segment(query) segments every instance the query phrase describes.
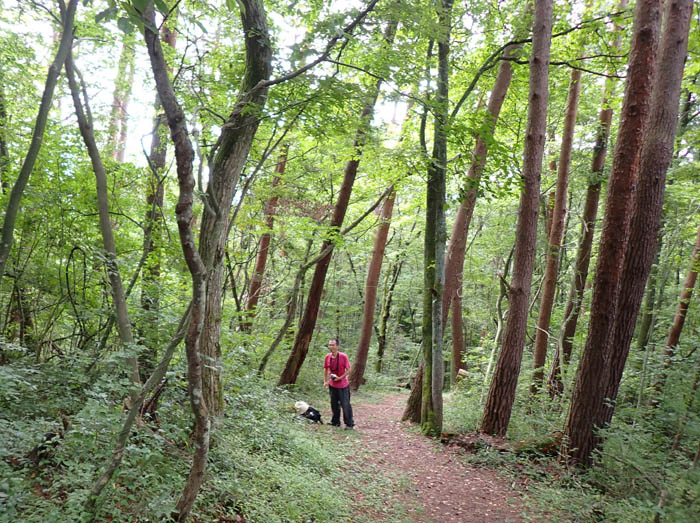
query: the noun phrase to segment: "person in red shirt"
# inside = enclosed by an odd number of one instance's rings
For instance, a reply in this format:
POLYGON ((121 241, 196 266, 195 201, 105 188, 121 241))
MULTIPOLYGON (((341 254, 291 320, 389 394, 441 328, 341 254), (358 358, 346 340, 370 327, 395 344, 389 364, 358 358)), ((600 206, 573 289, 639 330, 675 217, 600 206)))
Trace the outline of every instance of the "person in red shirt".
POLYGON ((348 357, 345 353, 339 351, 339 342, 338 338, 333 338, 329 340, 328 345, 330 353, 326 355, 324 362, 324 388, 329 388, 331 408, 332 414, 331 425, 338 427, 340 426, 340 412, 342 407, 343 419, 346 430, 352 430, 354 426, 353 412, 350 402, 350 394, 349 381, 347 377, 351 368, 348 357))

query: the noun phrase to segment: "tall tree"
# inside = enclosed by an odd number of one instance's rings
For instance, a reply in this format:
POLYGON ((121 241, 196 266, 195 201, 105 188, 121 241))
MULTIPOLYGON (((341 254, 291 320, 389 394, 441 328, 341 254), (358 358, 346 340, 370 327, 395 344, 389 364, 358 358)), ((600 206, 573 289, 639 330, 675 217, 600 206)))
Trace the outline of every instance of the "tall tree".
POLYGON ((648 116, 655 55, 661 18, 659 0, 641 0, 636 5, 628 72, 620 125, 608 187, 605 216, 596 269, 588 335, 577 374, 566 426, 565 452, 574 463, 589 464, 592 451, 597 444, 594 434, 594 427, 606 392, 600 384, 607 378, 607 349, 611 341, 628 236, 639 161, 639 153, 648 116))
POLYGON ((655 253, 662 214, 667 170, 673 156, 683 71, 687 52, 689 27, 693 4, 691 0, 666 1, 664 16, 664 29, 658 53, 658 64, 652 91, 651 108, 648 126, 641 152, 639 180, 630 231, 630 236, 624 259, 624 267, 611 344, 608 348, 609 354, 609 369, 605 391, 606 402, 602 405, 596 422, 599 427, 609 423, 614 413, 614 405, 631 343, 638 314, 655 253))
POLYGON ((122 42, 122 47, 117 67, 117 73, 108 128, 109 149, 113 159, 123 162, 127 135, 128 113, 128 106, 131 95, 135 71, 135 38, 133 33, 123 33, 122 42))
POLYGON ((364 294, 365 300, 363 307, 363 317, 361 331, 355 358, 349 378, 351 389, 356 391, 362 383, 367 360, 374 321, 374 317, 379 279, 385 251, 396 194, 394 187, 383 204, 380 216, 380 223, 375 235, 374 247, 368 268, 364 294))
MULTIPOLYGON (((192 225, 195 182, 193 172, 194 153, 183 113, 172 86, 158 33, 152 30, 155 26, 155 15, 153 3, 149 2, 144 15, 144 34, 158 93, 167 118, 175 150, 178 177, 179 195, 176 210, 178 229, 182 251, 192 279, 192 298, 185 336, 187 363, 188 392, 195 420, 194 435, 194 454, 190 471, 181 495, 176 505, 177 509, 176 519, 183 522, 187 519, 203 481, 207 463, 211 424, 207 401, 203 394, 202 363, 200 340, 206 309, 206 289, 207 269, 196 246, 192 225)), ((244 6, 254 10, 246 0, 242 0, 244 6)))
POLYGON ((13 243, 15 222, 20 206, 23 193, 35 164, 42 142, 57 80, 68 54, 73 36, 74 19, 78 0, 70 0, 61 16, 62 30, 59 46, 54 59, 49 68, 40 105, 32 134, 31 142, 18 176, 14 184, 6 207, 0 240, 0 282, 5 273, 5 267, 13 243))
POLYGON ((536 393, 540 388, 542 383, 547 350, 550 338, 550 323, 557 282, 561 244, 564 233, 567 209, 568 184, 571 159, 571 153, 577 114, 580 89, 581 70, 572 69, 567 99, 567 103, 557 175, 557 181, 554 204, 546 254, 546 267, 542 287, 534 350, 534 370, 532 381, 531 392, 536 393))
MULTIPOLYGON (((610 103, 613 95, 615 83, 614 75, 615 71, 612 65, 607 68, 609 74, 605 81, 593 155, 592 162, 581 220, 581 230, 574 268, 574 277, 571 285, 561 330, 560 342, 557 346, 548 378, 550 394, 558 394, 563 393, 562 367, 568 365, 571 355, 574 337, 580 312, 589 269, 600 195, 612 118, 612 109, 610 103)), ((616 34, 611 47, 616 50, 621 46, 621 28, 616 22, 614 30, 616 34)), ((620 0, 617 10, 622 11, 627 7, 627 0, 620 0)))
POLYGON ((200 231, 199 251, 207 270, 206 295, 206 310, 201 342, 202 355, 208 362, 203 371, 203 395, 212 415, 220 415, 223 410, 223 393, 221 381, 221 313, 225 263, 224 256, 232 202, 239 179, 261 119, 261 112, 265 105, 269 86, 264 82, 270 78, 272 53, 265 12, 262 0, 241 0, 240 5, 240 14, 245 37, 246 65, 237 101, 225 124, 217 141, 210 169, 210 177, 205 196, 206 210, 203 215, 200 231))
POLYGON ((526 333, 529 296, 534 262, 541 172, 546 132, 547 105, 549 96, 548 77, 553 9, 551 0, 535 1, 532 50, 530 61, 530 78, 528 116, 522 170, 523 188, 521 194, 516 231, 513 278, 509 287, 510 307, 501 349, 489 391, 481 425, 483 432, 504 436, 509 424, 522 357, 526 333))
POLYGON ((432 158, 428 168, 424 250, 423 318, 422 322, 423 360, 424 367, 422 389, 421 414, 421 429, 424 434, 438 437, 442 431, 443 406, 442 395, 444 376, 444 365, 442 353, 443 341, 443 325, 442 302, 444 289, 445 251, 446 239, 444 207, 445 203, 447 159, 447 141, 449 110, 449 61, 453 0, 441 0, 438 10, 438 72, 437 87, 434 102, 434 132, 432 158))

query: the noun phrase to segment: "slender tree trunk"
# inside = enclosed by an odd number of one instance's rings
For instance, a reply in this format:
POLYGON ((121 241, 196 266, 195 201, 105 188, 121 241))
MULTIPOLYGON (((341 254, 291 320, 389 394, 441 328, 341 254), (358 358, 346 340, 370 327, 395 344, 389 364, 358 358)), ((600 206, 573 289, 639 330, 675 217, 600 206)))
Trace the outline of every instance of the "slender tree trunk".
MULTIPOLYGON (((96 180, 99 221, 105 254, 105 261, 110 282, 113 304, 118 332, 121 343, 126 351, 133 351, 135 347, 131 326, 128 315, 126 299, 117 260, 117 256, 109 209, 107 175, 95 139, 87 96, 84 91, 84 106, 81 100, 81 89, 77 83, 75 77, 72 53, 70 49, 65 63, 67 76, 74 105, 80 131, 91 161, 96 180)), ((131 370, 131 380, 137 384, 141 383, 137 359, 135 355, 127 357, 131 370)), ((135 397, 136 389, 131 396, 135 397)))
MULTIPOLYGON (((247 316, 242 328, 247 332, 251 330, 252 320, 255 315, 261 287, 265 271, 271 238, 271 232, 273 228, 276 209, 279 198, 278 194, 274 193, 268 201, 264 211, 265 219, 265 232, 261 235, 258 246, 258 251, 254 271, 250 283, 246 308, 247 312, 247 316)), ((274 191, 285 171, 287 158, 287 147, 285 147, 276 166, 275 171, 276 174, 271 186, 272 190, 274 191)))
POLYGON ((155 23, 153 4, 149 3, 146 13, 144 33, 156 85, 167 119, 175 149, 179 191, 176 213, 180 242, 192 281, 192 298, 189 321, 186 328, 185 339, 187 362, 188 392, 195 420, 193 439, 195 449, 191 468, 182 493, 176 505, 177 513, 173 516, 179 521, 185 521, 192 508, 195 499, 204 480, 208 456, 211 424, 207 401, 203 394, 202 363, 200 340, 204 322, 206 298, 206 267, 197 248, 192 227, 195 180, 193 174, 194 151, 190 141, 184 114, 176 98, 169 76, 159 36, 150 29, 155 23))
POLYGON ((523 163, 523 180, 524 186, 521 196, 516 235, 513 278, 509 290, 510 307, 501 350, 489 391, 481 427, 484 432, 504 436, 509 424, 522 357, 526 334, 530 287, 534 263, 540 183, 545 138, 548 95, 548 75, 552 22, 552 0, 537 0, 535 4, 532 53, 530 61, 530 86, 527 129, 523 163))
MULTIPOLYGON (((489 100, 483 129, 484 133, 478 137, 472 153, 472 161, 467 176, 467 182, 465 186, 465 197, 457 211, 446 255, 445 276, 445 292, 443 296, 443 325, 446 321, 448 312, 452 308, 452 335, 453 339, 452 356, 452 369, 453 379, 459 369, 464 367, 462 357, 464 348, 461 334, 462 324, 461 298, 462 284, 467 237, 478 193, 479 181, 487 160, 488 147, 512 78, 512 69, 509 60, 503 60, 500 65, 489 100)), ((504 51, 503 58, 518 57, 523 45, 512 45, 504 51)))
POLYGON ((613 331, 612 343, 609 347, 609 370, 605 394, 606 402, 600 406, 597 422, 598 426, 605 426, 611 421, 614 411, 614 405, 630 347, 638 314, 657 245, 663 209, 666 173, 672 159, 676 132, 682 79, 687 50, 690 21, 693 5, 692 0, 667 0, 664 16, 664 30, 659 51, 659 59, 652 92, 651 111, 641 154, 638 188, 631 225, 629 242, 625 253, 623 275, 613 331))
MULTIPOLYGON (((167 135, 168 125, 165 115, 161 114, 162 108, 159 95, 156 93, 154 105, 155 114, 154 127, 148 161, 152 176, 147 186, 145 226, 144 231, 143 251, 146 258, 142 275, 141 304, 148 327, 140 334, 146 346, 146 352, 143 357, 141 367, 144 378, 149 375, 158 357, 157 350, 160 340, 158 333, 158 311, 160 307, 160 296, 161 252, 163 248, 163 202, 164 202, 167 147, 167 135)), ((176 34, 175 26, 177 12, 173 12, 161 29, 161 42, 174 50, 176 42, 176 34)), ((172 75, 172 65, 168 63, 168 70, 172 75)))
POLYGON ((438 40, 438 75, 434 114, 434 132, 432 157, 428 170, 426 202, 426 219, 424 243, 424 270, 422 331, 423 349, 423 374, 421 412, 421 429, 424 435, 439 436, 442 431, 443 417, 443 407, 442 394, 444 378, 444 365, 442 353, 443 339, 443 322, 442 305, 445 277, 445 249, 446 237, 444 208, 445 202, 447 155, 447 128, 449 113, 449 58, 453 0, 442 0, 438 9, 438 25, 440 33, 438 40))
POLYGON ((397 260, 392 264, 385 277, 384 287, 379 327, 377 334, 377 357, 375 369, 377 373, 382 373, 384 366, 384 358, 387 342, 387 330, 394 290, 403 264, 403 260, 397 260))
POLYGON ((374 320, 378 284, 385 251, 396 193, 392 187, 391 194, 384 202, 381 213, 379 226, 375 236, 374 248, 367 274, 365 290, 362 327, 355 358, 349 378, 350 386, 353 391, 358 390, 363 381, 363 377, 368 355, 374 320))
POLYGON ((643 313, 636 342, 638 350, 644 351, 650 340, 651 335, 656 314, 655 312, 656 304, 660 255, 663 243, 663 226, 658 236, 654 259, 647 287, 643 308, 643 313))
POLYGON ((48 72, 42 97, 34 127, 31 142, 19 174, 14 184, 6 207, 0 242, 0 282, 4 275, 6 263, 9 256, 13 241, 15 221, 18 214, 23 193, 39 153, 58 77, 68 54, 72 40, 73 26, 78 0, 70 0, 62 16, 62 23, 63 31, 57 52, 48 72))
POLYGON ((113 159, 119 162, 123 162, 127 132, 128 114, 127 110, 133 84, 135 68, 135 38, 133 34, 123 33, 122 48, 117 68, 117 74, 109 123, 108 125, 109 149, 113 159))
POLYGON ((414 381, 413 385, 402 416, 401 421, 409 421, 416 424, 421 423, 421 412, 424 364, 421 359, 414 381))
POLYGON ((538 392, 542 385, 547 349, 549 342, 549 329, 556 288, 559 265, 560 252, 567 212, 566 201, 568 194, 568 184, 571 159, 571 151, 577 114, 581 74, 580 70, 572 69, 567 101, 567 106, 559 162, 555 200, 552 215, 551 229, 548 239, 547 258, 541 298, 534 350, 534 370, 531 388, 532 394, 538 392))
POLYGON ((2 65, 0 65, 0 191, 5 195, 9 186, 8 182, 9 156, 7 145, 7 112, 5 92, 5 73, 2 65))
POLYGON ((206 311, 201 343, 202 354, 207 363, 203 370, 203 395, 212 415, 217 416, 223 412, 223 392, 221 380, 221 314, 224 273, 224 255, 229 224, 229 215, 235 189, 258 127, 267 96, 268 87, 255 88, 259 83, 268 79, 271 73, 272 50, 262 0, 241 0, 241 18, 245 36, 246 58, 246 72, 241 85, 239 98, 220 135, 211 167, 210 181, 205 196, 207 205, 201 222, 199 251, 207 270, 206 301, 206 311))
MULTIPOLYGON (((654 390, 660 392, 663 388, 668 370, 672 365, 676 348, 678 345, 688 309, 700 267, 700 229, 699 227, 689 269, 683 284, 674 320, 667 338, 662 359, 662 369, 654 386, 654 390)), ((652 401, 651 404, 656 406, 656 402, 652 401)))
POLYGON ((608 188, 605 217, 596 270, 588 336, 578 370, 571 404, 566 425, 565 455, 574 463, 589 464, 592 451, 597 444, 594 434, 594 427, 606 393, 601 384, 607 381, 607 349, 611 341, 615 315, 630 224, 634 192, 639 162, 639 152, 648 115, 652 80, 661 16, 659 0, 639 0, 636 5, 635 16, 625 94, 621 116, 621 121, 608 188))
MULTIPOLYGON (((610 76, 605 82, 591 169, 591 181, 587 188, 582 220, 581 233, 575 262, 574 275, 564 316, 560 339, 550 370, 549 381, 550 394, 559 394, 563 393, 562 372, 562 365, 568 366, 573 346, 573 340, 581 310, 591 256, 601 188, 601 179, 604 174, 604 170, 612 118, 612 110, 609 103, 613 95, 615 82, 610 76)), ((615 25, 616 35, 612 45, 613 49, 618 50, 621 46, 621 26, 615 25)), ((627 0, 619 0, 618 10, 623 11, 627 5, 627 0)), ((608 72, 614 73, 612 66, 608 72)))

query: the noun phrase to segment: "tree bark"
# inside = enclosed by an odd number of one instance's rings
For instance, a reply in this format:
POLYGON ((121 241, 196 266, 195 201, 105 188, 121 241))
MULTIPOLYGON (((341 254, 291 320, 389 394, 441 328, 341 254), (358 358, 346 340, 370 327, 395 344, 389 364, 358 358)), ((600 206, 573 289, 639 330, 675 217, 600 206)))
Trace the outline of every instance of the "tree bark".
POLYGON ((9 154, 7 146, 7 112, 5 92, 5 73, 2 65, 0 65, 0 191, 5 195, 9 186, 8 182, 9 154))
POLYGON ((652 265, 662 218, 666 173, 672 159, 677 127, 681 85, 687 50, 690 21, 693 5, 691 0, 668 0, 665 7, 663 36, 660 44, 658 64, 654 79, 649 120, 641 153, 638 188, 631 225, 629 242, 625 253, 623 274, 611 344, 608 348, 609 354, 609 371, 605 393, 606 402, 601 405, 597 425, 603 427, 611 421, 614 411, 614 405, 627 358, 646 284, 652 265))
POLYGON ((357 391, 362 383, 368 355, 373 326, 377 294, 377 289, 387 241, 396 193, 392 187, 390 195, 384 202, 381 213, 379 226, 375 235, 374 248, 368 269, 365 288, 362 326, 354 363, 349 376, 351 390, 357 391))
POLYGON ((203 394, 202 363, 200 340, 205 317, 207 269, 197 249, 192 226, 195 182, 193 172, 194 153, 186 125, 185 117, 173 90, 158 34, 151 30, 155 25, 153 5, 151 1, 144 16, 145 21, 144 28, 145 38, 158 93, 165 111, 175 150, 179 190, 176 213, 180 242, 192 281, 192 298, 189 321, 185 333, 185 341, 187 361, 188 392, 195 420, 193 439, 195 448, 191 468, 182 493, 176 505, 177 513, 173 516, 179 521, 185 521, 204 480, 208 456, 211 424, 207 401, 203 394))
MULTIPOLYGON (((65 63, 66 71, 80 131, 90 158, 96 181, 98 214, 105 255, 105 262, 110 283, 117 328, 122 346, 129 352, 133 351, 135 347, 131 324, 129 320, 125 295, 117 260, 117 256, 110 215, 107 178, 106 171, 97 146, 92 125, 92 119, 86 93, 84 103, 81 100, 81 89, 76 81, 72 53, 69 49, 65 63)), ((128 356, 127 360, 131 368, 131 380, 136 384, 141 384, 137 358, 133 355, 128 356)), ((130 395, 135 398, 136 389, 130 395)))
POLYGON ((552 26, 552 0, 535 1, 532 53, 530 61, 530 83, 527 130, 523 162, 523 177, 524 187, 521 195, 516 232, 513 279, 509 289, 510 306, 501 350, 489 391, 480 430, 490 434, 505 435, 510 419, 521 362, 526 334, 530 287, 534 263, 541 172, 545 138, 548 95, 548 73, 552 26))
POLYGON ((203 370, 203 395, 212 415, 217 416, 223 412, 223 392, 221 380, 221 313, 224 276, 224 257, 230 210, 238 181, 258 127, 267 96, 268 87, 258 88, 258 84, 267 80, 271 73, 272 49, 262 0, 241 0, 241 18, 245 37, 246 59, 246 72, 241 85, 238 100, 222 129, 211 166, 210 180, 205 195, 206 209, 203 215, 200 233, 199 251, 207 270, 206 297, 206 309, 200 350, 207 363, 203 370))
POLYGON ((556 288, 559 265, 560 252, 567 212, 566 205, 571 157, 571 152, 578 106, 581 72, 572 68, 567 101, 567 106, 558 167, 556 191, 546 257, 546 267, 543 282, 538 321, 534 349, 534 369, 531 388, 531 393, 536 393, 541 389, 550 334, 549 329, 556 288))
POLYGON ((34 127, 31 142, 19 174, 14 184, 6 207, 0 242, 0 281, 4 275, 6 263, 13 243, 15 222, 20 206, 22 196, 39 153, 58 77, 68 55, 72 39, 74 20, 78 0, 70 0, 62 16, 62 33, 58 49, 48 72, 42 97, 34 127))
POLYGON ((403 260, 396 260, 387 272, 385 276, 384 287, 379 326, 377 334, 377 357, 375 369, 378 374, 383 372, 384 366, 384 358, 387 342, 387 330, 394 290, 403 264, 403 260))
POLYGON ((603 384, 607 379, 607 349, 611 340, 626 248, 639 162, 639 153, 648 116, 654 62, 661 18, 659 0, 640 0, 636 6, 633 32, 625 94, 621 115, 621 119, 608 188, 605 217, 596 270, 588 336, 578 370, 567 421, 564 453, 572 463, 589 464, 592 452, 597 443, 593 430, 605 395, 603 384))
MULTIPOLYGON (((265 231, 260 238, 254 271, 251 278, 246 307, 246 319, 243 325, 243 329, 249 333, 252 325, 252 320, 255 315, 261 287, 265 271, 271 238, 271 234, 274 224, 274 218, 279 198, 278 194, 274 193, 267 203, 264 211, 265 221, 265 231)), ((285 147, 275 168, 275 177, 270 188, 274 191, 285 171, 287 158, 287 147, 285 147)))

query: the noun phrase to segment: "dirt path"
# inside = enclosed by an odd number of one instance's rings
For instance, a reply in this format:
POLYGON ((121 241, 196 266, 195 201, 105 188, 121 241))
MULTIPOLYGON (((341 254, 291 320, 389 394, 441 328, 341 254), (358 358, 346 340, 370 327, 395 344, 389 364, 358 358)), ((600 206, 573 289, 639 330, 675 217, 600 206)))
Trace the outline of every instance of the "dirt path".
POLYGON ((357 424, 355 434, 362 451, 352 463, 353 468, 360 469, 372 467, 396 482, 396 488, 391 495, 406 507, 407 521, 428 522, 521 522, 524 507, 516 492, 511 489, 508 483, 494 472, 467 466, 459 455, 459 450, 444 446, 420 435, 413 427, 400 421, 406 399, 406 395, 388 395, 377 403, 353 402, 354 416, 357 424))

